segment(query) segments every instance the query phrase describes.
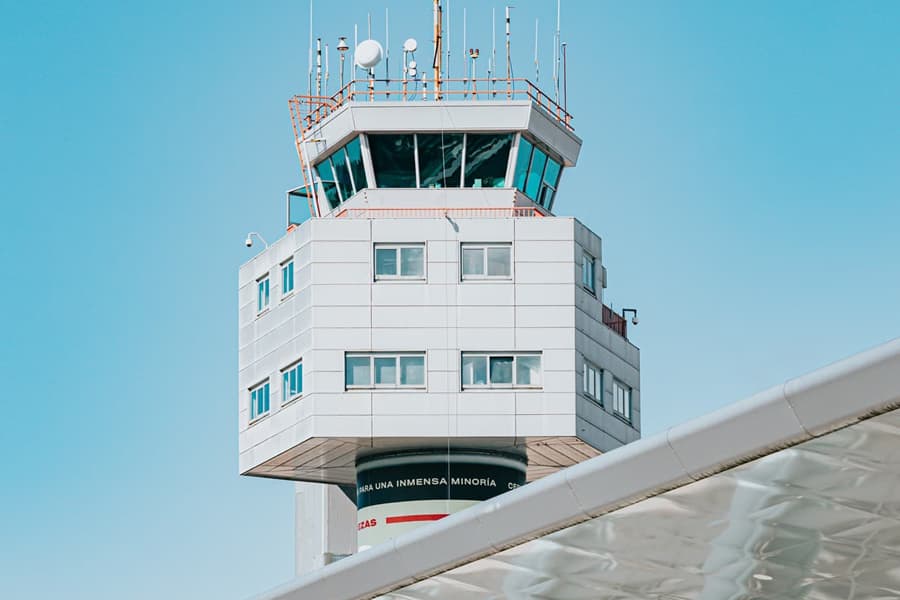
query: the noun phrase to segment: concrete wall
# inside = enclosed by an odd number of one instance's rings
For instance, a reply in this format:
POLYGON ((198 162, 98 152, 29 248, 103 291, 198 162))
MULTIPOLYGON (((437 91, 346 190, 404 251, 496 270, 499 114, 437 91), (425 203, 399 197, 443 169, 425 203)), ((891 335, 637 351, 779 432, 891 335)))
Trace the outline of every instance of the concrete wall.
POLYGON ((576 436, 604 450, 639 437, 640 402, 638 349, 600 323, 601 303, 598 265, 597 297, 580 286, 582 249, 601 259, 600 239, 573 218, 542 218, 422 219, 313 219, 294 230, 242 267, 239 278, 239 434, 240 472, 245 472, 311 438, 343 438, 366 442, 372 438, 521 437, 576 436), (460 351, 542 351, 543 387, 538 390, 460 390, 460 351), (344 390, 344 351, 426 351, 426 390, 344 390), (374 282, 373 251, 374 242, 426 242, 426 282, 374 282), (511 242, 514 276, 506 281, 460 281, 460 244, 466 242, 511 242), (604 408, 581 394, 582 355, 633 388, 634 421, 632 426, 609 413, 611 386, 604 408), (281 369, 303 358, 304 397, 286 404, 281 397, 281 369), (271 413, 250 424, 249 387, 268 378, 271 386, 271 413), (269 272, 271 308, 259 316, 256 311, 256 279, 269 272), (294 256, 295 292, 282 299, 280 264, 294 256))

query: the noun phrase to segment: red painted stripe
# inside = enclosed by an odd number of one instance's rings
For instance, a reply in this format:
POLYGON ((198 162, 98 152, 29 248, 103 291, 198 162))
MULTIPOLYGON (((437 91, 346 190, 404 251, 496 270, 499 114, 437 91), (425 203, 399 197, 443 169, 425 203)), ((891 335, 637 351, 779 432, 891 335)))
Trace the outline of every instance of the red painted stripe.
POLYGON ((416 515, 411 515, 391 516, 386 518, 386 524, 423 521, 432 521, 441 519, 449 515, 447 514, 420 514, 416 515))

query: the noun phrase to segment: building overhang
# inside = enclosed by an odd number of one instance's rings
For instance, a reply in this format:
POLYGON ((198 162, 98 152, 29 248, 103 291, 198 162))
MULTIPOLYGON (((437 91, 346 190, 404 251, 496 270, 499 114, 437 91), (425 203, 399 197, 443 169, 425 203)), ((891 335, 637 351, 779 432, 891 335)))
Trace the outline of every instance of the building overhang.
POLYGON ((421 101, 409 101, 347 102, 319 124, 311 128, 306 134, 303 149, 308 161, 313 164, 348 141, 353 136, 360 133, 498 132, 527 132, 559 157, 566 167, 575 166, 583 140, 530 100, 472 100, 435 102, 421 101))
POLYGON ((785 383, 709 415, 613 451, 497 497, 307 575, 257 598, 261 599, 339 598, 348 600, 381 596, 394 599, 529 596, 569 599, 592 597, 643 598, 880 598, 900 596, 898 495, 900 470, 900 338, 886 344, 785 383))

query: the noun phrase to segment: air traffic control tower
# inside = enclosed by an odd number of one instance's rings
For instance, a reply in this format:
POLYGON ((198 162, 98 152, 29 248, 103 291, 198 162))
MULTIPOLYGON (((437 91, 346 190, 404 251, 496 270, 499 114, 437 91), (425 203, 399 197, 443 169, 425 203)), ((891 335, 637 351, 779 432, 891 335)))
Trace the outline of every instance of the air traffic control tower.
MULTIPOLYGON (((572 216, 556 216, 565 203, 559 193, 566 169, 575 167, 582 141, 574 134, 571 115, 529 81, 514 79, 441 79, 439 68, 426 80, 407 65, 402 80, 353 80, 334 95, 296 96, 290 104, 304 184, 287 195, 287 233, 239 269, 239 461, 241 474, 298 481, 298 570, 306 570, 367 547, 634 440, 640 436, 639 350, 627 338, 626 319, 605 306, 606 270, 602 265, 601 238, 572 216)), ((356 48, 356 62, 371 69, 381 56, 377 42, 365 41, 356 48)))

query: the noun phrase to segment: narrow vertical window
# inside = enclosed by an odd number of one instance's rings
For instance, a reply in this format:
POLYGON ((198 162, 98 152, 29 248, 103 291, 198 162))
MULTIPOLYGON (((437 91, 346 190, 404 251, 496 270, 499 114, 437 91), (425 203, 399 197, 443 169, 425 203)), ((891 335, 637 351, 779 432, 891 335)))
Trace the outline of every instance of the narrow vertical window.
POLYGON ((269 277, 266 275, 257 281, 258 292, 257 301, 257 313, 260 314, 269 308, 270 298, 269 277))
POLYGON ((583 253, 582 264, 582 284, 584 288, 592 293, 595 293, 595 261, 594 257, 586 253, 583 253))
POLYGON ((302 361, 289 367, 282 372, 282 396, 281 403, 285 404, 297 398, 302 395, 303 388, 302 367, 302 361))
POLYGON ((269 381, 250 389, 250 420, 253 421, 263 416, 269 412, 270 404, 270 390, 269 381))
POLYGON ((526 187, 526 182, 532 154, 533 146, 526 138, 520 137, 517 155, 517 160, 514 175, 514 185, 523 193, 525 193, 526 187))
POLYGON ((602 405, 603 394, 602 375, 602 371, 594 365, 585 361, 583 364, 583 390, 584 394, 602 405))
POLYGON ((625 384, 617 380, 613 380, 613 412, 619 416, 630 422, 631 418, 631 388, 626 386, 625 384))
POLYGON ((338 190, 336 178, 332 168, 332 164, 330 159, 326 159, 316 166, 316 171, 318 175, 323 192, 330 208, 337 208, 340 204, 340 196, 338 190))
POLYGON ((282 286, 282 296, 284 297, 293 292, 294 286, 294 262, 292 258, 281 264, 282 286))

